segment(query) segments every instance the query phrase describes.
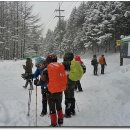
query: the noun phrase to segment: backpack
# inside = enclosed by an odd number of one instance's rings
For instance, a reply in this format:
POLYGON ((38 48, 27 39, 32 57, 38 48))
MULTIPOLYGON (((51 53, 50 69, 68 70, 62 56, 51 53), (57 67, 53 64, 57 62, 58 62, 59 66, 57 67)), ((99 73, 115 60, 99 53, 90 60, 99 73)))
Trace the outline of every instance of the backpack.
POLYGON ((97 65, 98 64, 97 59, 93 59, 91 62, 91 65, 97 65))
POLYGON ((73 81, 77 81, 80 80, 83 75, 83 68, 82 68, 80 63, 78 61, 72 60, 71 63, 70 68, 69 79, 73 81))
POLYGON ((63 64, 56 62, 52 62, 54 63, 50 63, 47 68, 48 72, 49 83, 48 84, 48 91, 52 93, 54 93, 61 92, 65 90, 67 85, 67 75, 64 68, 63 64))

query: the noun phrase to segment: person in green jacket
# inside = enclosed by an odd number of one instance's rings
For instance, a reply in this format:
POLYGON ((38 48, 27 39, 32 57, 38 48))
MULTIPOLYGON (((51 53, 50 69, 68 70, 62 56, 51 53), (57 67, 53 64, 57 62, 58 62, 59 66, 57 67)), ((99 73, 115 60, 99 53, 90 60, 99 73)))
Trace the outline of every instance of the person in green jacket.
POLYGON ((81 79, 81 78, 83 74, 83 70, 79 62, 74 60, 73 57, 74 59, 74 54, 70 52, 69 52, 65 53, 65 54, 63 58, 63 64, 68 74, 68 80, 67 89, 65 91, 65 116, 66 118, 70 118, 72 116, 70 115, 75 115, 75 101, 74 92, 76 81, 81 79))

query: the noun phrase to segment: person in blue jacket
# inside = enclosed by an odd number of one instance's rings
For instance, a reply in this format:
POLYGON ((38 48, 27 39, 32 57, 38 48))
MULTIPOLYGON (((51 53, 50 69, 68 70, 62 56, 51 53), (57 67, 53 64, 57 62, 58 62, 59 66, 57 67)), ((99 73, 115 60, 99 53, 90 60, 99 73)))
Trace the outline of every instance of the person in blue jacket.
POLYGON ((35 63, 36 69, 34 73, 33 75, 32 73, 32 78, 35 78, 34 83, 35 85, 40 86, 41 86, 42 101, 42 111, 40 116, 43 116, 47 114, 47 84, 43 81, 40 79, 39 81, 38 77, 41 76, 42 72, 46 67, 46 62, 45 58, 39 57, 35 59, 35 63))

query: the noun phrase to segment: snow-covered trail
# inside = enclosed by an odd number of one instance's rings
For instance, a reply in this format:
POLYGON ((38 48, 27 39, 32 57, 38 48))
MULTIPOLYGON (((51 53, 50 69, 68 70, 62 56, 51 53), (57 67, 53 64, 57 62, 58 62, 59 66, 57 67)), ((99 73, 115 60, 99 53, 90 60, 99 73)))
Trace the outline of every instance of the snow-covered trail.
MULTIPOLYGON (((122 67, 119 66, 119 54, 108 56, 106 58, 107 62, 107 66, 104 75, 94 76, 93 75, 93 68, 90 63, 91 59, 84 59, 86 66, 86 74, 82 77, 81 83, 83 88, 83 92, 75 92, 76 101, 76 115, 71 118, 64 119, 64 126, 130 126, 130 100, 129 102, 130 96, 130 83, 129 79, 130 71, 130 65, 128 61, 124 61, 124 64, 129 64, 122 67), (78 110, 77 108, 78 104, 78 110)), ((31 111, 30 117, 27 116, 27 112, 28 108, 27 104, 28 102, 28 90, 23 88, 25 81, 21 78, 21 74, 25 72, 24 71, 21 64, 25 64, 25 61, 5 61, 0 63, 0 126, 35 126, 36 102, 35 89, 32 94, 31 111)), ((39 116, 41 111, 41 91, 39 86, 38 89, 38 126, 46 126, 50 125, 50 120, 49 115, 42 117, 39 116)), ((64 100, 63 98, 63 110, 64 108, 64 100)), ((100 65, 99 70, 100 72, 100 65)))

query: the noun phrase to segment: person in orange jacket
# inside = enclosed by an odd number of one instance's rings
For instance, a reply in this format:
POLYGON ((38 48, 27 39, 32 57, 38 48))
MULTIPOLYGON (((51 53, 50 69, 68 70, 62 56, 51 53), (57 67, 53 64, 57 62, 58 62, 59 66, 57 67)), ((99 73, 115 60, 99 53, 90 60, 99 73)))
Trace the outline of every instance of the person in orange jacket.
MULTIPOLYGON (((56 84, 57 81, 54 82, 55 78, 53 78, 54 77, 60 74, 60 77, 64 77, 63 72, 62 74, 62 70, 61 70, 55 74, 53 73, 60 70, 55 69, 55 67, 59 66, 58 62, 57 61, 57 56, 53 54, 49 54, 46 59, 47 67, 47 68, 41 75, 41 79, 48 84, 48 90, 47 95, 48 103, 50 111, 51 126, 54 127, 63 125, 63 117, 64 117, 62 109, 62 94, 64 90, 61 90, 62 86, 57 88, 55 84, 56 84), (53 81, 52 78, 54 79, 53 81), (51 66, 51 70, 50 68, 51 66), (52 70, 53 68, 53 72, 52 70), (54 83, 54 87, 53 85, 54 83), (52 91, 53 89, 53 93, 52 91), (60 90, 57 90, 58 89, 60 90)), ((67 85, 67 74, 66 76, 66 83, 67 85)), ((65 67, 62 64, 63 68, 65 67)), ((62 80, 61 80, 62 82, 64 81, 62 80)), ((64 72, 65 74, 65 69, 64 72)), ((58 79, 57 77, 56 79, 58 79)), ((66 85, 65 86, 66 89, 66 85)))
POLYGON ((104 69, 106 64, 107 66, 106 61, 104 55, 101 55, 99 58, 99 63, 101 66, 101 74, 104 74, 104 69))

